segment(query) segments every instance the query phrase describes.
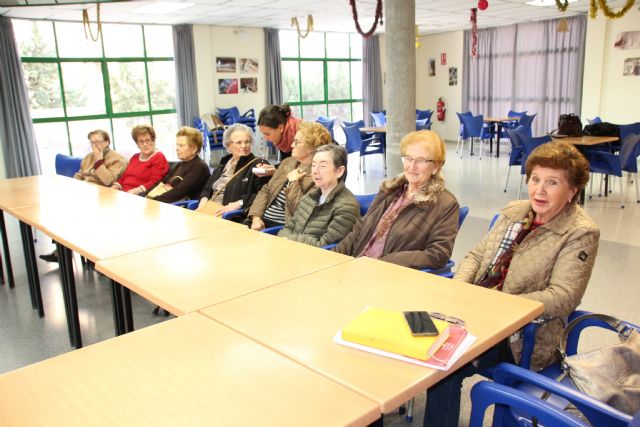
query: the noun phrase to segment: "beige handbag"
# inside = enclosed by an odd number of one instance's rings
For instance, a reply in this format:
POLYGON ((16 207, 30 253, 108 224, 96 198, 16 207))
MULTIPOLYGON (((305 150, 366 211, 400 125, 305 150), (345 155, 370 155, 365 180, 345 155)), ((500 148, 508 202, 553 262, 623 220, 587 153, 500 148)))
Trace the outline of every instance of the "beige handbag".
POLYGON ((171 185, 160 182, 144 197, 151 199, 161 195, 169 191, 173 188, 171 185))
POLYGON ((203 213, 209 215, 213 215, 224 206, 220 204, 211 200, 207 200, 207 202, 202 206, 197 209, 198 212, 203 213))
POLYGON ((611 316, 599 314, 588 314, 574 319, 564 330, 560 341, 561 367, 565 375, 569 377, 580 391, 621 411, 631 415, 640 410, 640 337, 638 330, 611 316), (566 347, 569 334, 576 324, 588 318, 604 321, 617 331, 621 343, 570 356, 566 356, 566 347))

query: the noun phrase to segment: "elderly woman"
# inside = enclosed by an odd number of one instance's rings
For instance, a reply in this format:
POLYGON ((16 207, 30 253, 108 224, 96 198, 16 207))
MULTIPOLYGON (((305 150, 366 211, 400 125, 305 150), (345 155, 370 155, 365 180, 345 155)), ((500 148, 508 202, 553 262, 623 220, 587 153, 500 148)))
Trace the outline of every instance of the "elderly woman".
POLYGON ((174 164, 167 175, 162 181, 164 187, 167 191, 156 196, 152 196, 156 187, 150 190, 147 196, 158 201, 169 203, 185 200, 196 199, 200 194, 210 175, 209 167, 198 155, 203 145, 203 137, 201 132, 194 128, 190 127, 183 127, 176 133, 176 152, 177 156, 180 161, 174 164))
POLYGON ((73 177, 77 179, 105 186, 111 186, 125 170, 127 163, 126 159, 118 153, 110 149, 110 135, 105 131, 100 129, 89 132, 88 137, 91 147, 91 152, 85 156, 81 163, 80 169, 73 177))
POLYGON ((344 185, 344 180, 346 176, 347 158, 346 150, 341 146, 330 144, 319 147, 314 154, 311 167, 312 178, 316 187, 303 196, 294 214, 277 235, 314 246, 322 246, 340 241, 352 228, 360 216, 358 203, 354 196, 344 185))
MULTIPOLYGON (((556 350, 563 328, 562 319, 570 314, 579 305, 591 275, 598 247, 599 229, 590 217, 576 202, 589 177, 589 163, 573 145, 563 142, 542 144, 530 154, 525 164, 528 183, 528 200, 512 202, 505 207, 495 225, 480 243, 467 255, 458 268, 455 279, 542 302, 544 306, 543 323, 539 328, 531 361, 531 369, 538 370, 556 361, 556 350)), ((458 424, 461 385, 464 378, 498 362, 519 360, 522 348, 520 333, 483 354, 476 365, 470 364, 429 389, 424 425, 453 426, 458 424)))
POLYGON ((272 178, 262 188, 255 199, 248 213, 249 224, 252 229, 257 230, 285 224, 285 221, 291 217, 295 211, 301 198, 305 194, 315 185, 310 173, 313 155, 317 147, 332 143, 331 136, 325 127, 318 123, 303 122, 298 125, 298 129, 293 140, 292 156, 282 161, 272 178))
MULTIPOLYGON (((271 105, 266 107, 260 112, 257 123, 261 132, 266 140, 270 142, 280 150, 282 160, 283 159, 291 156, 293 141, 297 131, 298 127, 302 120, 293 116, 290 107, 286 104, 282 105, 271 105)), ((267 165, 258 165, 266 169, 265 175, 273 175, 275 171, 275 167, 267 165)))
POLYGON ((155 142, 156 138, 155 130, 149 125, 138 125, 133 128, 131 134, 132 138, 141 152, 132 156, 126 169, 122 175, 111 187, 137 195, 145 193, 162 179, 167 173, 169 169, 168 163, 165 157, 161 152, 156 150, 155 142))
POLYGON ((402 140, 400 145, 404 174, 383 182, 378 193, 364 217, 360 219, 354 228, 333 250, 353 256, 366 256, 413 268, 439 268, 445 265, 450 258, 458 230, 459 207, 456 199, 445 187, 445 183, 441 173, 445 160, 445 146, 442 140, 435 132, 426 130, 408 133, 402 140))
POLYGON ((258 192, 269 179, 264 177, 259 177, 252 173, 252 169, 256 164, 264 161, 254 156, 251 150, 255 140, 255 136, 251 128, 243 124, 237 123, 224 130, 223 143, 230 154, 222 158, 219 167, 215 169, 200 195, 199 211, 206 212, 206 205, 209 199, 223 207, 212 213, 217 216, 221 216, 225 212, 242 208, 247 209, 251 206, 258 192))

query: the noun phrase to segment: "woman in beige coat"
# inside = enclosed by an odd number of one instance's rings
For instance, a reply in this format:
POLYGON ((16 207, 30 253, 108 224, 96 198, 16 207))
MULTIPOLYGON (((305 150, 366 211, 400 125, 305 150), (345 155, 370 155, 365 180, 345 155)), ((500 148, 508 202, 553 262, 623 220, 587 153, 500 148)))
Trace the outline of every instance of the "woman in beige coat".
MULTIPOLYGON (((531 369, 538 370, 555 361, 555 352, 563 327, 562 319, 575 310, 580 303, 591 275, 598 247, 599 229, 590 217, 577 203, 580 191, 584 189, 589 177, 589 166, 587 160, 573 145, 561 141, 541 145, 531 153, 526 162, 529 200, 511 202, 502 211, 496 224, 480 243, 462 260, 454 279, 543 302, 545 311, 539 320, 543 323, 537 331, 531 369)), ((522 347, 522 339, 519 333, 509 338, 509 344, 498 345, 481 356, 475 366, 471 363, 429 389, 424 425, 458 426, 460 394, 463 379, 499 362, 513 362, 519 360, 522 347)))

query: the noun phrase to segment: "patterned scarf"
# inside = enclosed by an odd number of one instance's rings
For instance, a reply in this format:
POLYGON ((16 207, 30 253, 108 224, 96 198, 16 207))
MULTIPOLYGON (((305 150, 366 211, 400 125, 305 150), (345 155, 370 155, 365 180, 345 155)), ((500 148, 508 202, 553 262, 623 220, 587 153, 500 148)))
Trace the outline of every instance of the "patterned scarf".
POLYGON ((522 221, 513 223, 509 225, 496 253, 493 259, 485 272, 476 284, 487 288, 501 290, 503 285, 507 270, 514 254, 518 246, 531 231, 534 217, 534 212, 530 211, 522 221))

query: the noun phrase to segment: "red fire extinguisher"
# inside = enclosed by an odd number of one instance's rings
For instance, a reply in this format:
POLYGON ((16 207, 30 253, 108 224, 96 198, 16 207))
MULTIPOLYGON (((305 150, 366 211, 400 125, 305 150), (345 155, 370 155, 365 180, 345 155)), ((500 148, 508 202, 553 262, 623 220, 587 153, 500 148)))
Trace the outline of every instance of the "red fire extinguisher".
POLYGON ((446 110, 445 106, 445 102, 444 102, 442 97, 440 97, 436 105, 437 105, 437 117, 438 121, 444 121, 445 117, 446 110))

